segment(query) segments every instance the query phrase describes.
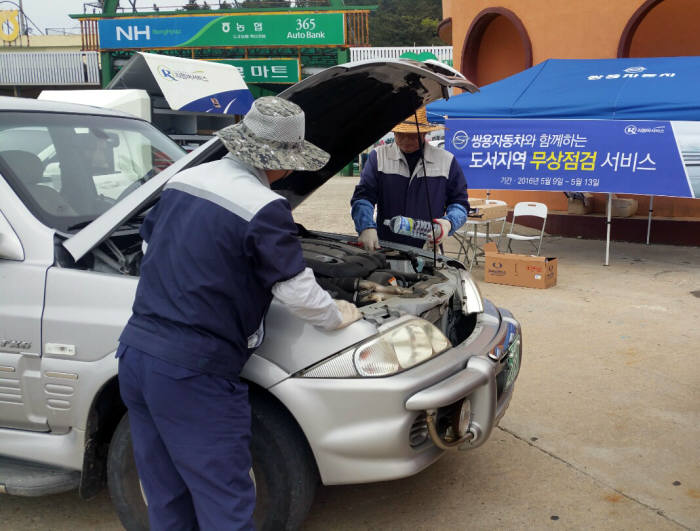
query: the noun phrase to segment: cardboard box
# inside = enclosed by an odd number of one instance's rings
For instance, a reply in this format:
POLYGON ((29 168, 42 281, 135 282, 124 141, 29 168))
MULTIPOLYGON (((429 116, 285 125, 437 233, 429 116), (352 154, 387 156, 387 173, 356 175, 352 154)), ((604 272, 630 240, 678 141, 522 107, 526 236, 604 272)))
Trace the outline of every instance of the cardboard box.
POLYGON ((632 216, 637 213, 638 205, 638 200, 631 198, 613 198, 611 207, 611 217, 628 217, 632 216))
POLYGON ((508 212, 508 208, 507 204, 474 204, 470 199, 470 207, 474 209, 477 212, 470 213, 469 217, 476 219, 486 220, 491 219, 502 218, 506 216, 508 212))
POLYGON ((592 210, 592 201, 593 195, 589 193, 583 193, 583 199, 575 198, 568 198, 568 207, 567 211, 571 214, 581 215, 590 213, 592 210))
POLYGON ((548 288, 556 285, 558 260, 556 258, 527 255, 500 253, 494 242, 489 242, 484 246, 485 258, 485 272, 484 281, 492 283, 535 288, 548 288))

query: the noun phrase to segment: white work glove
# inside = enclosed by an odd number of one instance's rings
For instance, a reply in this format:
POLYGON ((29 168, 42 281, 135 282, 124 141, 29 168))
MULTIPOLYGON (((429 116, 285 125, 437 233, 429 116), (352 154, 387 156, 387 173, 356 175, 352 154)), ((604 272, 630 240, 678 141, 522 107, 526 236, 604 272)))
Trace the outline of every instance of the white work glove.
POLYGON ((329 293, 322 288, 316 281, 313 272, 310 268, 305 268, 302 272, 291 279, 274 284, 272 290, 274 297, 284 304, 290 312, 313 325, 329 330, 333 330, 342 328, 361 318, 361 314, 355 305, 346 301, 332 299, 329 293))
POLYGON ((335 303, 341 315, 341 323, 334 329, 339 329, 343 328, 360 319, 363 317, 361 313, 357 307, 353 304, 347 301, 343 300, 334 300, 335 303))
POLYGON ((429 234, 429 239, 426 244, 426 248, 432 248, 440 244, 448 235, 452 227, 451 222, 446 219, 439 218, 441 219, 436 219, 432 220, 439 225, 441 230, 439 234, 436 230, 435 234, 435 240, 433 243, 432 237, 432 233, 429 234))
POLYGON ((379 249, 379 243, 377 234, 377 230, 374 228, 367 228, 361 232, 358 238, 358 241, 364 249, 370 252, 374 252, 375 250, 379 249))

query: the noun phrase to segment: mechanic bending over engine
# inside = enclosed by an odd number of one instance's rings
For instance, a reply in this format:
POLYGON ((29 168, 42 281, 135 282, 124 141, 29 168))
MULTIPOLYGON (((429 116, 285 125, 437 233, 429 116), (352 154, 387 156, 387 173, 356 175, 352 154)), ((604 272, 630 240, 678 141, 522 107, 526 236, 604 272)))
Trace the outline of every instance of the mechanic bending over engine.
POLYGON ((393 128, 395 143, 379 146, 371 152, 363 169, 360 182, 355 189, 351 202, 351 215, 359 236, 358 241, 366 250, 373 251, 379 248, 379 239, 420 247, 425 244, 423 240, 393 233, 383 222, 397 215, 438 222, 442 230, 435 234, 435 242, 428 242, 431 246, 438 245, 466 222, 469 208, 466 179, 454 156, 446 150, 432 146, 424 140, 424 134, 442 128, 427 122, 425 107, 421 107, 417 112, 393 128), (374 221, 374 210, 377 205, 377 222, 374 221), (424 159, 425 172, 421 158, 421 153, 424 159))
POLYGON ((273 296, 286 305, 290 311, 314 325, 330 330, 344 327, 362 317, 357 308, 347 301, 335 301, 316 283, 312 271, 306 267, 288 201, 271 190, 269 185, 296 170, 319 171, 327 162, 330 155, 305 140, 305 116, 296 104, 273 96, 257 99, 243 121, 216 133, 230 153, 220 159, 181 172, 168 182, 159 201, 144 220, 141 234, 147 244, 131 318, 121 335, 118 352, 120 393, 128 409, 137 470, 146 496, 151 529, 252 529, 255 492, 250 470, 251 417, 247 386, 239 377, 243 365, 263 340, 265 316, 273 296))

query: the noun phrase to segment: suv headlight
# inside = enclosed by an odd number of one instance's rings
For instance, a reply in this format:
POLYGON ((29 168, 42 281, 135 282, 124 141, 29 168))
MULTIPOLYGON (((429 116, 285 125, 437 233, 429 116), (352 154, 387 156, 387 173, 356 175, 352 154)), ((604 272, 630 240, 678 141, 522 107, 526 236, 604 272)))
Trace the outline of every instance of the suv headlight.
POLYGON ((452 347, 451 343, 438 328, 428 321, 414 317, 406 320, 382 332, 377 336, 352 347, 300 373, 299 376, 307 377, 322 378, 377 377, 392 375, 415 366, 439 354, 452 347))

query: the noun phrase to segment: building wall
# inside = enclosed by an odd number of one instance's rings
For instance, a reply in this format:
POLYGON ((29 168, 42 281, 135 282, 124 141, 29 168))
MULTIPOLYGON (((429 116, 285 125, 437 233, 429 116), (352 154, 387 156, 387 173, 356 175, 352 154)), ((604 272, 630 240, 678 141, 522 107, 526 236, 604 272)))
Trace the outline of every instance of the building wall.
POLYGON ((700 3, 696 0, 666 0, 653 7, 639 25, 631 42, 629 57, 670 56, 679 55, 679 50, 684 55, 700 55, 700 36, 698 32, 698 25, 700 21, 700 3), (666 38, 658 38, 662 34, 666 38))
MULTIPOLYGON (((577 2, 558 0, 443 0, 443 18, 451 18, 454 65, 480 85, 490 83, 550 58, 618 58, 622 36, 628 34, 626 56, 637 57, 658 56, 700 55, 700 32, 697 25, 700 20, 700 0, 589 0, 577 2), (494 18, 480 33, 480 47, 475 50, 474 36, 478 33, 481 16, 494 18), (524 64, 522 55, 527 54, 529 46, 530 64, 524 64), (472 39, 467 38, 471 28, 472 39)), ((657 197, 654 201, 655 216, 684 217, 700 217, 700 200, 657 197)), ((519 201, 543 201, 553 210, 566 210, 567 202, 564 194, 556 192, 518 192, 492 191, 490 197, 505 200, 512 204, 519 201)), ((639 202, 638 215, 647 215, 649 197, 634 196, 639 202)), ((594 202, 594 212, 604 212, 606 197, 597 193, 594 202)), ((484 191, 472 191, 475 197, 484 196, 484 191)))
MULTIPOLYGON (((509 20, 503 16, 499 16, 486 26, 481 37, 479 49, 473 67, 477 75, 472 75, 472 80, 479 85, 485 85, 514 74, 530 66, 519 35, 515 25, 509 20)), ((460 53, 457 61, 463 61, 460 53)))
MULTIPOLYGON (((78 35, 30 35, 28 39, 24 36, 20 39, 11 44, 0 44, 0 54, 31 53, 38 53, 49 56, 58 52, 80 52, 82 47, 82 36, 78 35)), ((47 85, 21 84, 19 85, 0 85, 0 96, 9 96, 35 98, 45 89, 84 89, 87 85, 75 85, 53 84, 47 85)), ((17 60, 19 56, 13 55, 12 57, 17 60)))
POLYGON ((0 45, 0 52, 25 52, 30 51, 34 52, 43 51, 80 51, 82 44, 81 35, 31 35, 29 38, 29 46, 25 45, 27 41, 26 37, 22 37, 23 46, 11 45, 0 45))

